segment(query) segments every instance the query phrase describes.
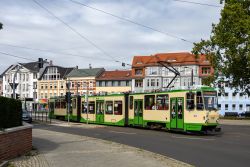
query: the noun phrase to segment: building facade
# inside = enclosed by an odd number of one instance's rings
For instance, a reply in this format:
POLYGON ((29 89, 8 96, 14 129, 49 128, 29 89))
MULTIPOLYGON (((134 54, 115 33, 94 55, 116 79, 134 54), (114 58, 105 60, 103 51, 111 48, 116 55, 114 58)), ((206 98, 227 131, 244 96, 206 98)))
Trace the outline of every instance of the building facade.
MULTIPOLYGON (((20 63, 12 65, 3 73, 3 96, 8 97, 10 97, 9 98, 13 96, 13 88, 10 86, 13 85, 13 81, 15 73, 16 73, 16 77, 15 82, 17 85, 15 92, 17 98, 21 99, 23 102, 23 108, 25 108, 28 110, 32 110, 36 108, 36 105, 38 101, 37 90, 38 92, 37 85, 37 80, 44 68, 39 68, 37 62, 32 62, 28 63, 20 63)), ((48 62, 44 62, 44 66, 46 66, 50 64, 48 62)))
POLYGON ((96 93, 106 92, 110 93, 123 92, 130 92, 132 89, 132 85, 131 70, 121 71, 115 70, 117 71, 104 71, 100 76, 96 78, 96 93))
POLYGON ((38 81, 38 101, 39 105, 38 110, 46 110, 48 109, 48 105, 47 105, 49 97, 50 98, 60 96, 64 96, 66 92, 66 81, 65 79, 67 74, 68 74, 74 69, 72 68, 66 68, 58 66, 54 66, 52 65, 46 67, 40 77, 38 81))
POLYGON ((208 61, 206 60, 204 55, 200 55, 198 59, 192 54, 184 52, 185 53, 167 53, 157 54, 149 56, 134 56, 132 64, 132 91, 137 92, 145 92, 165 88, 169 85, 169 88, 181 88, 188 87, 192 85, 202 85, 202 79, 212 74, 213 70, 210 65, 208 61), (175 70, 181 74, 176 77, 174 81, 170 84, 171 80, 175 77, 175 70))
POLYGON ((77 69, 77 68, 73 70, 65 77, 67 78, 67 82, 70 82, 70 91, 72 94, 73 95, 84 95, 87 93, 91 95, 96 93, 96 78, 100 75, 105 71, 104 68, 95 68, 81 69, 77 69))
POLYGON ((218 109, 220 110, 220 114, 224 116, 225 112, 238 112, 236 113, 250 112, 250 96, 247 95, 243 93, 236 93, 235 89, 229 87, 229 84, 226 82, 219 84, 220 88, 222 87, 223 89, 222 93, 218 87, 218 109))

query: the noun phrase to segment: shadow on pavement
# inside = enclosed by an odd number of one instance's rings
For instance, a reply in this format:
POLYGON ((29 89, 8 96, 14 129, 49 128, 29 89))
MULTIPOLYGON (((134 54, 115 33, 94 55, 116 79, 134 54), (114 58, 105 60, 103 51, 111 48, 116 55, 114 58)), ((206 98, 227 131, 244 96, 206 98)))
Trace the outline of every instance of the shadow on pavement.
POLYGON ((58 144, 47 139, 36 137, 33 136, 33 141, 32 143, 34 147, 38 149, 38 152, 48 152, 53 150, 57 148, 58 148, 59 145, 58 144))

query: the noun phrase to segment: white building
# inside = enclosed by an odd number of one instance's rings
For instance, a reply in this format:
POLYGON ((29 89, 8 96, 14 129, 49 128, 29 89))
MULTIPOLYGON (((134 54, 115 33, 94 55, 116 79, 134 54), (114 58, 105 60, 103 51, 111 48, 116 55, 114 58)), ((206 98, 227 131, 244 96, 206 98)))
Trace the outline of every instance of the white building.
POLYGON ((169 85, 169 88, 187 88, 192 85, 192 79, 193 81, 193 85, 202 85, 202 78, 210 75, 214 72, 207 60, 206 60, 204 55, 197 58, 192 54, 184 52, 185 53, 179 52, 181 53, 165 53, 148 56, 135 56, 133 60, 132 67, 132 91, 139 92, 145 92, 165 88, 169 85), (175 70, 180 73, 170 85, 169 84, 176 74, 170 70, 175 70), (169 69, 165 67, 166 65, 169 69))
POLYGON ((227 83, 221 84, 224 88, 223 94, 218 91, 218 109, 220 110, 220 114, 224 115, 226 111, 227 112, 236 112, 241 113, 246 112, 250 112, 250 96, 246 95, 245 95, 242 93, 235 93, 235 89, 230 88, 227 83))
MULTIPOLYGON (((31 110, 35 108, 35 104, 36 104, 38 100, 37 97, 37 91, 38 93, 37 86, 37 79, 40 75, 39 70, 40 72, 44 69, 39 69, 38 64, 37 62, 31 62, 29 63, 18 63, 10 66, 3 74, 3 96, 8 97, 12 97, 13 95, 13 90, 11 87, 12 82, 13 84, 14 75, 17 71, 15 82, 16 83, 18 84, 15 91, 17 97, 23 101, 23 108, 25 108, 24 103, 26 100, 26 104, 27 110, 31 110)), ((50 65, 46 62, 44 62, 44 67, 50 65)))

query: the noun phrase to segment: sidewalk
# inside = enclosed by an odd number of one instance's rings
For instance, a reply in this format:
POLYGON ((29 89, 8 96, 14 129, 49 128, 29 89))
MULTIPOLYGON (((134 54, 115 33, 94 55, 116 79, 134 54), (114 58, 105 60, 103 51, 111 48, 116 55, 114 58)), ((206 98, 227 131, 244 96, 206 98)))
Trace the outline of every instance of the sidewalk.
POLYGON ((243 125, 250 126, 250 120, 234 120, 220 119, 219 122, 220 124, 225 125, 243 125))
MULTIPOLYGON (((12 162, 14 166, 21 167, 72 167, 98 167, 96 166, 105 167, 135 167, 155 167, 153 166, 161 167, 165 167, 167 166, 172 167, 191 166, 184 163, 173 159, 136 148, 98 139, 88 137, 56 132, 47 130, 37 129, 33 129, 33 143, 34 147, 38 149, 38 154, 33 156, 24 156, 13 160, 12 162)), ((94 128, 94 126, 90 125, 90 128, 94 128)), ((88 125, 84 127, 87 128, 88 125)))

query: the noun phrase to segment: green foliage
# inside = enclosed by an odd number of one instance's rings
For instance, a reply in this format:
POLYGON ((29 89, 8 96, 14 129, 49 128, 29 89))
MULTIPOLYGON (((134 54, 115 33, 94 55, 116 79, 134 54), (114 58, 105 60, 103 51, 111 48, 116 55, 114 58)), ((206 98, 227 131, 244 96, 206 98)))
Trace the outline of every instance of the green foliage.
POLYGON ((0 29, 2 29, 3 25, 0 21, 0 29))
POLYGON ((214 78, 209 80, 215 84, 218 84, 214 82, 218 80, 219 76, 224 76, 229 79, 229 85, 237 90, 250 94, 250 48, 249 44, 250 40, 250 0, 226 0, 224 8, 221 12, 221 18, 218 24, 212 24, 212 30, 211 35, 209 40, 202 40, 198 43, 194 43, 194 47, 192 52, 197 55, 201 54, 205 54, 212 65, 215 71, 214 78))
POLYGON ((22 106, 21 101, 13 99, 2 97, 0 97, 0 129, 9 128, 19 126, 23 125, 22 124, 22 106))

